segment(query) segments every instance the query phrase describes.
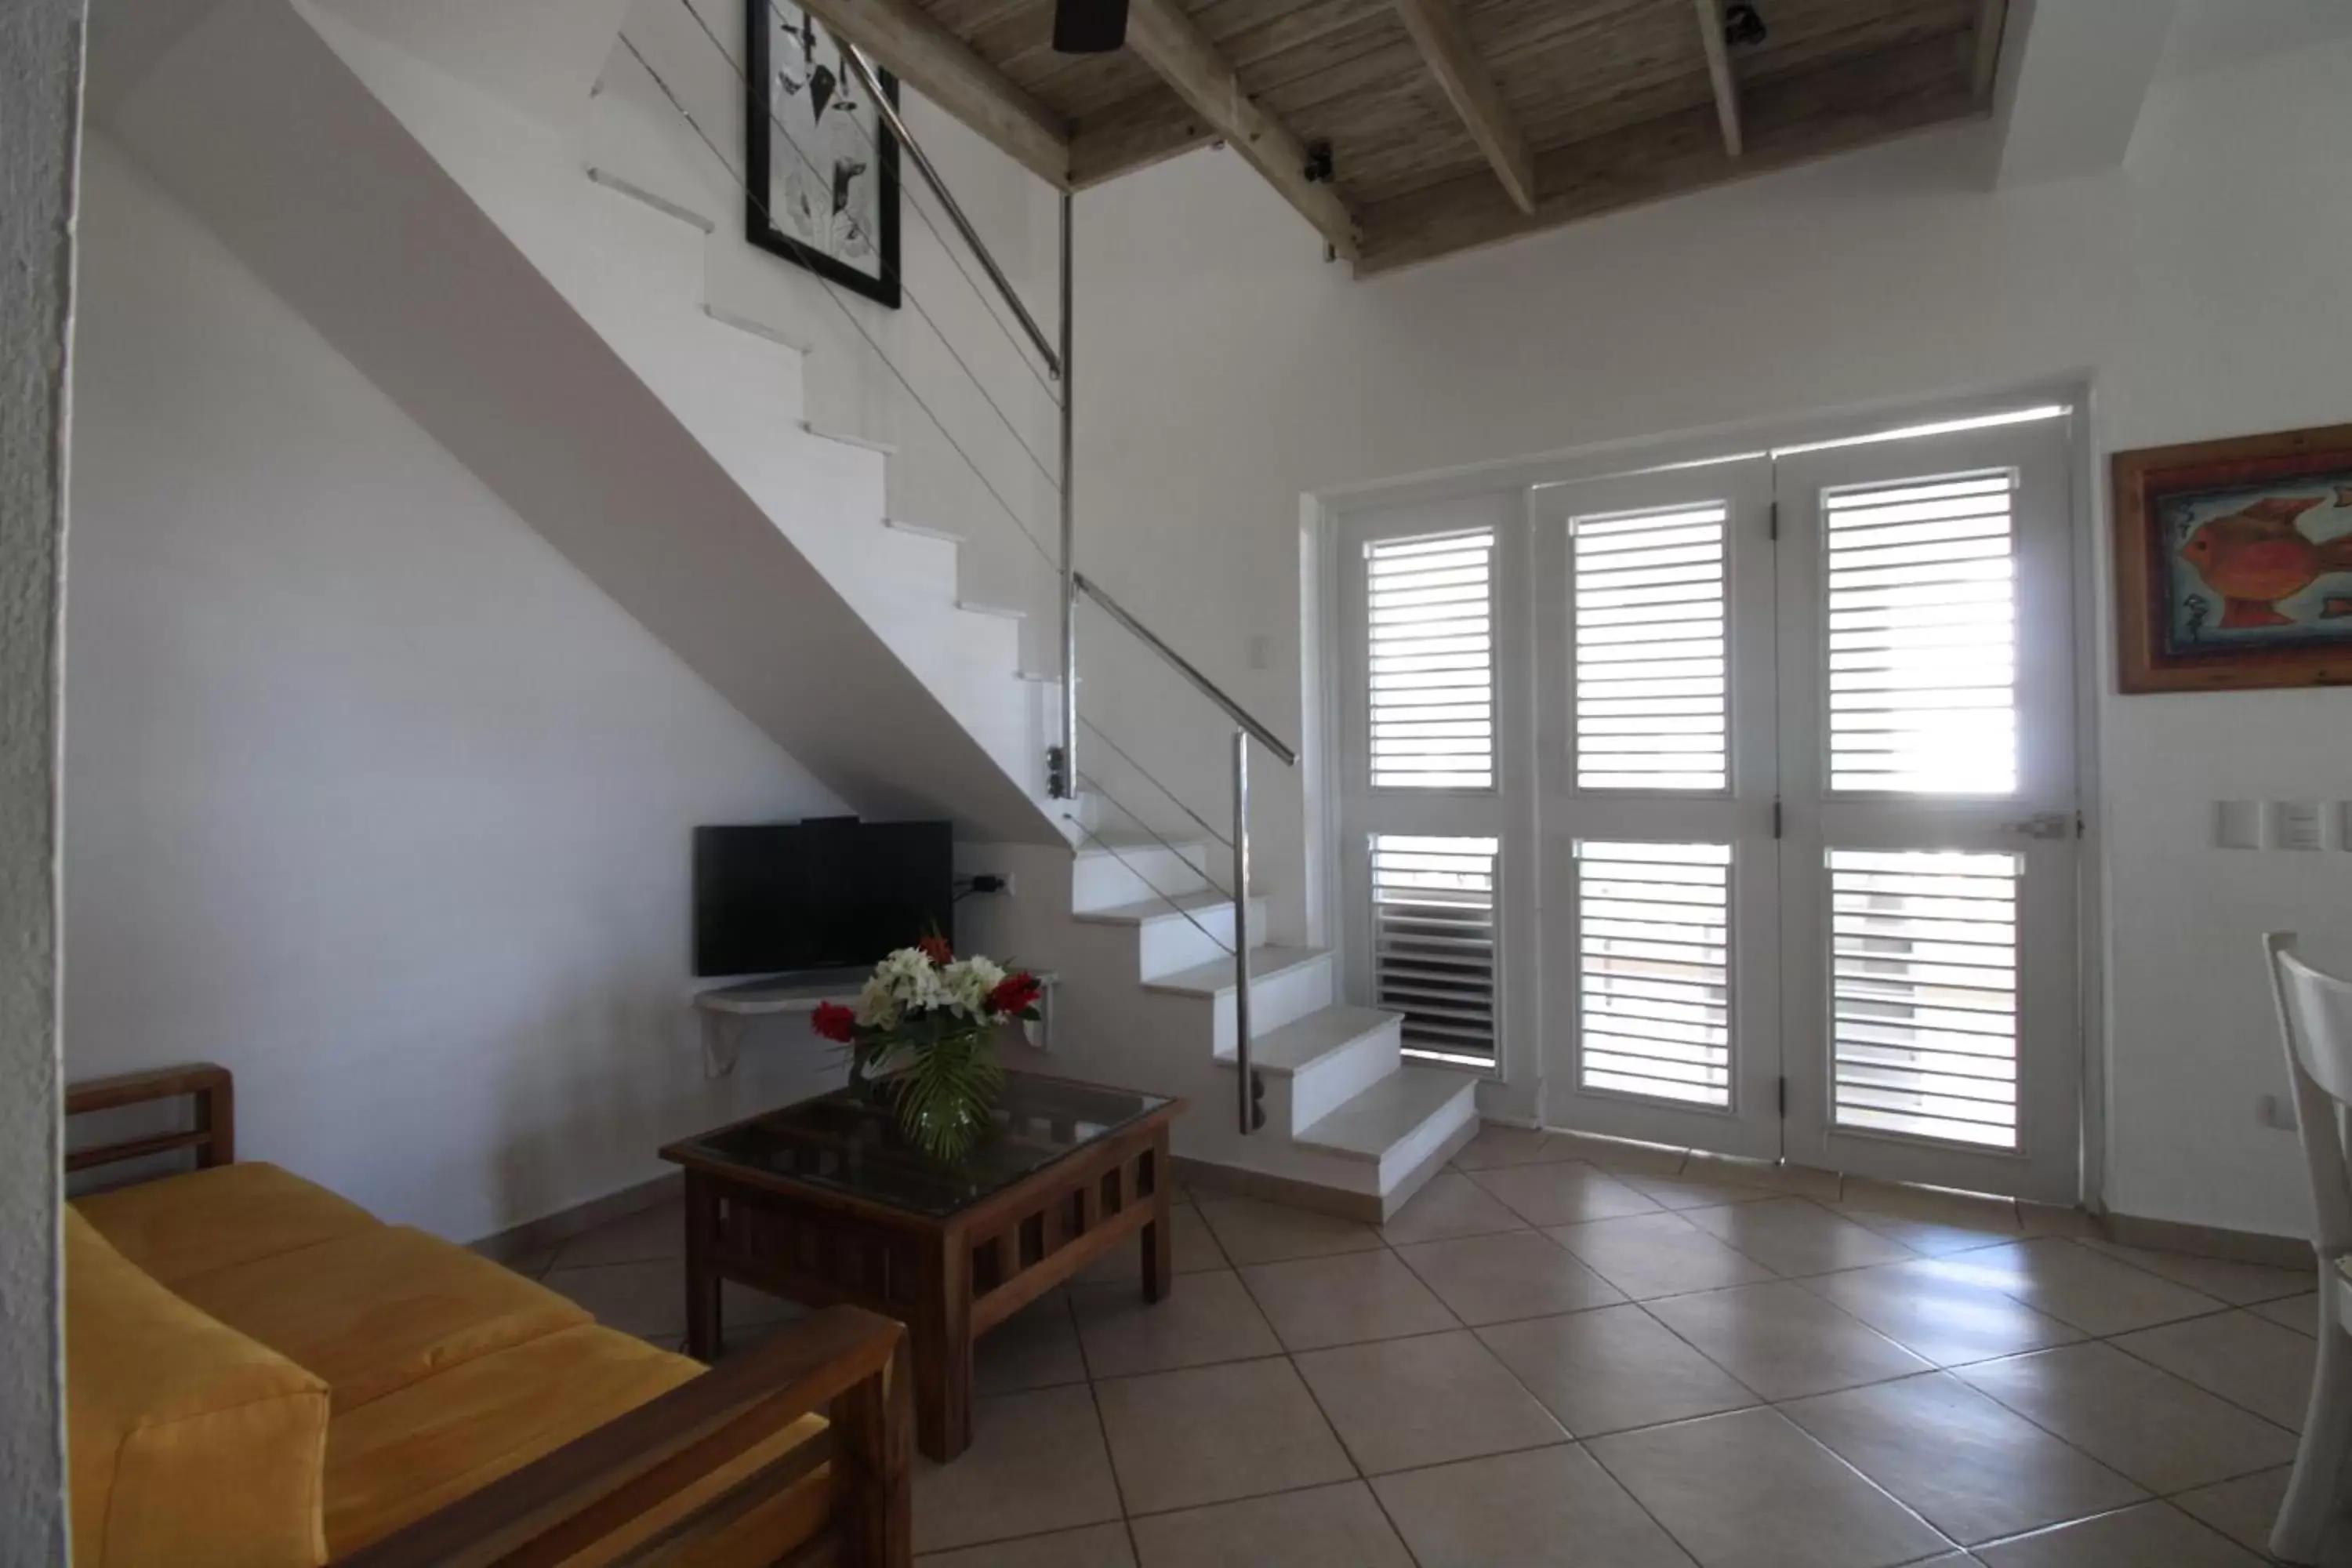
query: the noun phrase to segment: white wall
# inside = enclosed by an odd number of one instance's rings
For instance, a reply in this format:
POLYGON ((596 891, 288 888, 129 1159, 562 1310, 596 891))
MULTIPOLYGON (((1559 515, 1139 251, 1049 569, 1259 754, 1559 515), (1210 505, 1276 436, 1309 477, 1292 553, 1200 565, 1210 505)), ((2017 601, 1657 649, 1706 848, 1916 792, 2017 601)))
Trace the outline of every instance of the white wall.
POLYGON ((662 1173, 653 1151, 666 1138, 812 1090, 825 1058, 798 1037, 754 1047, 731 1081, 703 1081, 688 994, 688 832, 697 822, 790 818, 839 804, 485 489, 102 140, 87 168, 68 693, 67 1052, 72 1077, 207 1058, 237 1072, 241 1154, 280 1162, 394 1219, 470 1239, 662 1173))
MULTIPOLYGON (((2352 49, 2341 40, 2159 81, 2123 170, 2093 179, 1986 192, 1985 125, 1974 125, 1369 282, 1352 283, 1286 206, 1228 153, 1196 153, 1087 195, 1080 203, 1080 345, 1092 372, 1078 400, 1082 558, 1247 703, 1292 734, 1302 727, 1300 497, 1428 470, 2061 377, 2089 377, 2097 467, 2111 450, 2351 419, 2352 100, 2341 91, 2352 49), (1263 636, 1275 657, 1253 669, 1244 650, 1263 636)), ((2204 847, 2212 799, 2352 795, 2352 695, 2299 692, 2101 699, 2097 719, 2108 892, 2109 1204, 2133 1215, 2285 1232, 2306 1206, 2292 1138, 2256 1124, 2254 1099, 2284 1086, 2254 942, 2265 927, 2299 926, 2352 961, 2352 857, 2235 856, 2204 847)), ((1301 798, 1293 777, 1266 777, 1260 821, 1279 921, 1299 929, 1301 798)), ((1152 758, 1213 800, 1223 753, 1191 743, 1152 758)), ((2113 691, 2104 626, 2098 689, 2113 691)), ((1097 668, 1094 699, 1118 700, 1097 668)))
POLYGON ((8 936, 0 963, 0 1521, 6 1521, 0 1559, 27 1565, 62 1563, 67 1553, 59 1228, 58 858, 60 626, 67 477, 60 458, 69 421, 68 355, 85 7, 80 0, 42 0, 0 8, 0 927, 8 936))

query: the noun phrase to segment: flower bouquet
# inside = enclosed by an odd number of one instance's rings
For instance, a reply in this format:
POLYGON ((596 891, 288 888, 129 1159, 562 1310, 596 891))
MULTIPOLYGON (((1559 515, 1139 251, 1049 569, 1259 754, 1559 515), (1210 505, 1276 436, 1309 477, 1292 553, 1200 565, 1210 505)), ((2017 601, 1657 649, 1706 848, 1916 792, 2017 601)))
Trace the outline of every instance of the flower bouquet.
POLYGON ((1003 1071, 989 1046, 990 1037, 1007 1022, 1037 1020, 1041 983, 1025 972, 1009 972, 985 956, 955 957, 945 939, 935 936, 887 954, 866 983, 854 1008, 830 1003, 818 1006, 813 1023, 817 1035, 847 1047, 852 1086, 873 1085, 893 1100, 900 1127, 910 1142, 933 1158, 952 1162, 967 1153, 986 1126, 1003 1071))

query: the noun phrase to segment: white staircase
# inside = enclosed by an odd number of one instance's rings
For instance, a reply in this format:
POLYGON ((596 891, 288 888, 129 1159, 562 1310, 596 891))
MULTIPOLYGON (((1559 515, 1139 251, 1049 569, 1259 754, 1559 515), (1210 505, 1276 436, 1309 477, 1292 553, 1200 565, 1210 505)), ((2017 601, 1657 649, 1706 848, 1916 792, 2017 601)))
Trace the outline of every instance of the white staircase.
MULTIPOLYGON (((665 538, 670 519, 642 515, 633 539, 569 533, 555 493, 517 509, 757 720, 772 687, 776 737, 796 752, 845 725, 917 725, 943 711, 963 749, 847 748, 828 780, 845 799, 873 813, 955 815, 969 869, 996 854, 1021 860, 1024 897, 965 904, 964 942, 1059 972, 1055 1051, 1044 1069, 1189 1097, 1195 1109, 1178 1127, 1178 1152, 1376 1217, 1394 1209, 1475 1126, 1475 1077, 1401 1059, 1398 1016, 1341 1004, 1331 952, 1280 944, 1252 952, 1252 1057, 1264 1088, 1265 1128, 1244 1138, 1236 1128, 1234 912, 1198 842, 1112 842, 1096 831, 1094 805, 1049 798, 1044 760, 1056 732, 1060 681, 1024 669, 1024 615, 1001 563, 978 572, 952 516, 894 516, 893 497, 941 495, 938 483, 905 484, 896 447, 811 415, 820 332, 770 303, 807 280, 744 247, 738 217, 683 174, 693 148, 647 144, 642 106, 600 105, 569 132, 304 0, 238 0, 163 64, 198 75, 207 93, 154 111, 147 154, 294 304, 342 319, 320 326, 406 405, 463 404, 467 385, 523 386, 529 358, 431 337, 459 320, 399 276, 397 257, 349 302, 310 279, 299 233, 273 228, 274 200, 318 199, 278 107, 241 111, 240 98, 299 79, 343 178, 363 191, 373 173, 462 265, 487 220, 672 425, 659 434, 691 438, 702 513, 736 506, 761 526, 665 538), (866 689, 883 694, 806 713, 784 707, 793 692, 835 679, 818 638, 760 644, 756 615, 741 616, 726 645, 700 643, 692 600, 744 584, 775 594, 775 617, 846 611, 889 655, 866 689), (236 180, 289 182, 296 195, 245 190, 185 142, 237 115, 236 180), (387 110, 451 186, 437 192, 369 117, 387 110), (331 59, 369 103, 332 101, 331 59), (926 703, 918 714, 887 682, 908 679, 926 703), (684 565, 665 553, 709 553, 719 564, 684 565), (812 570, 825 602, 805 607, 812 570)), ((411 411, 478 472, 502 454, 411 411)), ((512 313, 554 342, 546 306, 509 282, 512 313)), ((628 479, 631 453, 593 452, 606 489, 628 479)), ((372 261, 352 244, 332 259, 348 269, 372 261)), ((606 368, 570 351, 572 375, 606 368)), ((1251 931, 1265 931, 1264 902, 1252 900, 1251 931)))

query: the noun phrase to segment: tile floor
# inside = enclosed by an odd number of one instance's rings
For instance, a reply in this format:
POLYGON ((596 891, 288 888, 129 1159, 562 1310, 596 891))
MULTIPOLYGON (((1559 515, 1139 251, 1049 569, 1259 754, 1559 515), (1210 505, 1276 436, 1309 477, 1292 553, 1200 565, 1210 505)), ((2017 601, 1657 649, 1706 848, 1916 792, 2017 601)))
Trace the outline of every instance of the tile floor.
MULTIPOLYGON (((979 1347, 974 1447, 950 1467, 919 1462, 916 1544, 929 1568, 2219 1568, 2256 1563, 2292 1458, 2315 1341, 2308 1275, 2117 1247, 2090 1235, 2079 1215, 1506 1129, 1487 1129, 1391 1224, 1378 1228, 1195 1188, 1176 1209, 1176 1289, 1156 1309, 1141 1303, 1131 1248, 1027 1309, 979 1347)), ((617 1327, 672 1345, 682 1337, 682 1221, 674 1206, 621 1220, 520 1265, 617 1327)), ((730 1288, 730 1343, 746 1343, 797 1314, 790 1305, 730 1288)), ((2327 1560, 2352 1565, 2352 1539, 2327 1560)))

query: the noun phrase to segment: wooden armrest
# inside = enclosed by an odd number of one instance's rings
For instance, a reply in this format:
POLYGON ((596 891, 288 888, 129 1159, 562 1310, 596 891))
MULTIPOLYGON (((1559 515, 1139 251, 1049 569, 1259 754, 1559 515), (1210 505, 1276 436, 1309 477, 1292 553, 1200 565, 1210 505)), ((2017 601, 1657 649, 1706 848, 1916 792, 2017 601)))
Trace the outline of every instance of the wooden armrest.
MULTIPOLYGON (((779 1331, 758 1347, 339 1562, 335 1568, 516 1568, 523 1564, 559 1563, 637 1519, 814 1410, 830 1405, 830 1426, 817 1451, 786 1457, 698 1510, 666 1539, 691 1535, 691 1521, 706 1514, 731 1516, 789 1486, 822 1459, 833 1464, 835 1542, 844 1563, 898 1568, 912 1562, 909 1505, 910 1406, 903 1328, 892 1320, 856 1308, 835 1305, 779 1331)), ((691 1560, 662 1552, 654 1561, 691 1560)))
POLYGON ((66 1156, 66 1170, 72 1172, 184 1148, 194 1150, 199 1169, 234 1163, 234 1079, 230 1070, 217 1064, 197 1063, 117 1075, 67 1086, 63 1111, 66 1118, 184 1096, 193 1097, 195 1104, 194 1130, 134 1139, 73 1151, 66 1156))

